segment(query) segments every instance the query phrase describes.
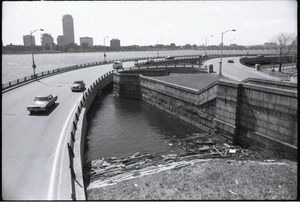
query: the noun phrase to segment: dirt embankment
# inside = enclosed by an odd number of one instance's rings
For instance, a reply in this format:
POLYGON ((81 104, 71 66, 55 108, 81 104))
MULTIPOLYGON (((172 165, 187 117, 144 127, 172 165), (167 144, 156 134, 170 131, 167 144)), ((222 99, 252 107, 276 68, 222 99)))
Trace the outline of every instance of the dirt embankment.
POLYGON ((297 163, 282 158, 280 154, 269 150, 259 150, 254 147, 244 149, 240 147, 224 143, 218 138, 205 134, 193 134, 195 135, 177 142, 183 147, 177 154, 161 155, 142 154, 138 153, 126 158, 109 157, 106 159, 95 160, 90 165, 90 180, 87 187, 87 198, 90 200, 297 200, 297 163))
POLYGON ((223 159, 214 159, 196 163, 190 166, 184 167, 177 170, 169 170, 120 182, 114 185, 99 188, 87 189, 87 195, 89 200, 297 200, 297 163, 285 160, 267 161, 258 161, 223 159))

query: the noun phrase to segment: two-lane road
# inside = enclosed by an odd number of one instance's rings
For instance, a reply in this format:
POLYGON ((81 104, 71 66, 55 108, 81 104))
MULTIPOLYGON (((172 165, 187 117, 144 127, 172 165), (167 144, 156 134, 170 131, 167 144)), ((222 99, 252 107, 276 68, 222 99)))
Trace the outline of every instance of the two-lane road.
MULTIPOLYGON (((227 57, 222 59, 222 75, 229 78, 233 79, 237 81, 241 81, 248 78, 256 78, 272 80, 279 80, 278 78, 268 75, 254 69, 247 67, 246 67, 239 62, 240 57, 227 57), (228 59, 233 59, 235 63, 228 63, 228 59)), ((216 58, 207 61, 203 64, 206 65, 213 64, 213 70, 219 74, 220 58, 216 58)))
MULTIPOLYGON (((99 77, 112 70, 112 64, 107 64, 68 72, 49 77, 23 86, 2 94, 2 198, 8 200, 16 200, 21 199, 26 200, 71 199, 71 193, 69 163, 68 154, 66 145, 69 140, 69 125, 76 106, 83 93, 70 92, 74 80, 84 80, 87 88, 99 77), (26 108, 31 102, 36 95, 50 93, 59 96, 55 108, 45 115, 30 115, 26 108)), ((133 62, 127 62, 122 65, 127 68, 133 66, 133 62)))

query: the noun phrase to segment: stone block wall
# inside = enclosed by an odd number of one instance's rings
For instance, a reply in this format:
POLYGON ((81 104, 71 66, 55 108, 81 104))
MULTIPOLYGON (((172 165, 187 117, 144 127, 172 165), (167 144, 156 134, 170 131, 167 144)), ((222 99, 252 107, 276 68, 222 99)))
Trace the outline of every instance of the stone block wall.
POLYGON ((202 90, 193 89, 139 75, 114 74, 114 93, 122 97, 131 97, 134 93, 139 94, 138 98, 183 120, 197 127, 210 132, 215 132, 226 137, 230 141, 237 144, 254 145, 264 149, 274 149, 285 153, 288 157, 297 158, 297 134, 298 130, 297 119, 297 91, 286 89, 292 89, 288 83, 285 88, 285 83, 270 81, 263 81, 265 85, 256 85, 262 81, 255 84, 222 80, 212 83, 202 90), (282 87, 275 88, 277 85, 282 87), (127 87, 131 85, 135 87, 127 87))
POLYGON ((140 76, 137 74, 126 74, 126 76, 121 76, 121 74, 114 74, 113 81, 113 93, 114 95, 126 98, 135 99, 140 99, 141 95, 140 90, 140 76))
POLYGON ((235 82, 231 82, 222 80, 219 80, 216 84, 217 88, 216 105, 216 111, 214 121, 214 127, 217 133, 221 134, 226 137, 233 142, 237 142, 236 141, 238 134, 238 130, 239 110, 238 112, 240 101, 240 94, 241 84, 235 82))
POLYGON ((213 128, 213 121, 215 110, 216 86, 212 84, 208 86, 200 91, 198 90, 169 83, 151 78, 141 76, 141 88, 142 100, 163 110, 205 131, 211 132, 213 128))
POLYGON ((262 148, 269 148, 288 151, 290 155, 297 153, 297 133, 298 129, 297 120, 297 107, 298 103, 297 98, 297 91, 293 91, 266 87, 252 84, 244 83, 242 87, 239 122, 239 131, 238 142, 245 143, 251 145, 255 145, 262 148))

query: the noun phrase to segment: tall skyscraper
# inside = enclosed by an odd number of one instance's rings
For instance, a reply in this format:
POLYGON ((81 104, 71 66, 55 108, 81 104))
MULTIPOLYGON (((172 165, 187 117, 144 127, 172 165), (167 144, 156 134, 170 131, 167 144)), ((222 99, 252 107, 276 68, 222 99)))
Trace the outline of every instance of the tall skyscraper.
POLYGON ((65 16, 64 14, 62 19, 63 27, 63 32, 64 40, 66 41, 64 41, 66 45, 70 44, 74 44, 75 43, 74 36, 74 28, 73 19, 71 15, 67 14, 65 16))

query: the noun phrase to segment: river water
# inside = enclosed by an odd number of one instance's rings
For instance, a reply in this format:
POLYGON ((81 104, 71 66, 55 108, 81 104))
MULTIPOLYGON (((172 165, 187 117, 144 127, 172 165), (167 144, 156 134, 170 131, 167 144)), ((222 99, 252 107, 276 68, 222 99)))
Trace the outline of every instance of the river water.
POLYGON ((133 154, 136 152, 155 154, 164 154, 171 153, 180 149, 180 148, 176 141, 184 138, 195 133, 205 132, 188 124, 140 100, 127 99, 116 97, 110 91, 96 98, 88 114, 88 134, 87 132, 85 159, 89 161, 105 157, 109 157, 113 156, 118 157, 125 157, 133 154))

